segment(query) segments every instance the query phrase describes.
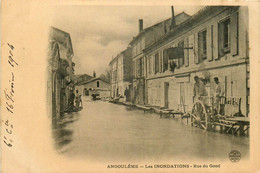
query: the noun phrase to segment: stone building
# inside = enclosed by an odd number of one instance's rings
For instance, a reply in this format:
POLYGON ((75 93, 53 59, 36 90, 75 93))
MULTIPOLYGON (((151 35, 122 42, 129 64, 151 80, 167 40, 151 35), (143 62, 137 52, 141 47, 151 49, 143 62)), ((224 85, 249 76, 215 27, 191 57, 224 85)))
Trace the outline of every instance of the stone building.
POLYGON ((59 29, 52 27, 50 29, 49 46, 48 69, 48 81, 47 85, 48 101, 51 108, 51 114, 53 120, 58 119, 63 113, 68 103, 70 89, 73 89, 74 81, 72 80, 74 72, 74 68, 75 64, 72 62, 73 52, 70 34, 59 29))
POLYGON ((110 78, 111 76, 111 97, 115 97, 122 96, 126 97, 126 100, 130 100, 130 91, 131 91, 130 87, 130 83, 132 79, 132 65, 131 48, 128 48, 119 54, 114 58, 113 58, 109 64, 111 73, 110 78))
POLYGON ((133 72, 133 76, 132 89, 133 87, 132 98, 133 102, 137 103, 138 104, 145 104, 147 93, 145 92, 146 84, 146 79, 145 79, 147 75, 146 57, 143 50, 153 43, 157 41, 171 31, 172 26, 181 24, 182 23, 186 20, 190 18, 190 16, 183 12, 175 16, 174 12, 172 7, 172 18, 170 18, 154 25, 147 28, 143 29, 143 21, 141 18, 139 21, 139 34, 135 37, 133 39, 130 43, 130 45, 132 48, 132 59, 133 67, 132 65, 133 72))
POLYGON ((214 77, 218 77, 224 89, 224 93, 226 97, 241 97, 241 110, 244 115, 249 115, 249 64, 248 41, 248 11, 247 7, 231 6, 211 6, 204 8, 181 24, 175 26, 165 35, 149 46, 145 46, 141 54, 144 54, 146 58, 145 61, 147 68, 145 72, 146 76, 146 84, 145 89, 147 92, 147 104, 157 106, 173 109, 179 109, 182 104, 186 110, 191 110, 193 103, 193 96, 194 76, 197 76, 204 81, 208 96, 212 96, 215 88, 214 77))
POLYGON ((93 78, 87 81, 84 81, 75 85, 75 91, 78 90, 79 94, 83 96, 83 97, 90 98, 92 94, 96 94, 98 98, 109 98, 110 96, 110 83, 100 78, 93 78))

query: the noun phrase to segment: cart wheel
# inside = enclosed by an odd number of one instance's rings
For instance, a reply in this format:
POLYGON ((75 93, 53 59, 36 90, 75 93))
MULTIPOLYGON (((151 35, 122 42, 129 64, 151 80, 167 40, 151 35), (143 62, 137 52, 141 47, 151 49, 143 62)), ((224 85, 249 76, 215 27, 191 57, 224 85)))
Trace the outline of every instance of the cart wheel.
POLYGON ((195 124, 197 124, 204 129, 207 130, 208 120, 206 109, 204 105, 201 101, 197 100, 199 101, 197 101, 193 104, 191 117, 191 121, 192 125, 195 124))

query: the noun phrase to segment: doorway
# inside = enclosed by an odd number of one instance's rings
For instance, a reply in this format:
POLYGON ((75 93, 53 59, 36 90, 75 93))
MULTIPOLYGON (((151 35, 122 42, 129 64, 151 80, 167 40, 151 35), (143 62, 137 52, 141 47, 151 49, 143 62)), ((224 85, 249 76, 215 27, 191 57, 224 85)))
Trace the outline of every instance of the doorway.
POLYGON ((164 108, 168 109, 169 107, 169 96, 168 98, 169 92, 169 82, 165 82, 164 85, 164 108))

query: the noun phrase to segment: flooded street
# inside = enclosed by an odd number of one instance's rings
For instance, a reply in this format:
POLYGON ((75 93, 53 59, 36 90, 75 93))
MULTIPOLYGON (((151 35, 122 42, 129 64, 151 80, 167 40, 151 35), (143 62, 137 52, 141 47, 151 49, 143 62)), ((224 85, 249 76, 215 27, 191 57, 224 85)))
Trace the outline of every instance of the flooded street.
POLYGON ((88 101, 83 99, 83 103, 84 107, 82 111, 75 113, 65 114, 64 118, 60 123, 60 127, 54 131, 54 136, 57 144, 57 148, 60 153, 69 157, 74 157, 83 158, 100 161, 117 160, 125 161, 136 160, 145 160, 147 159, 156 161, 170 159, 202 159, 228 159, 229 152, 233 150, 237 150, 241 152, 242 158, 249 158, 249 137, 241 137, 214 132, 210 132, 194 127, 187 125, 186 119, 181 120, 180 116, 177 115, 175 118, 160 118, 160 115, 153 113, 145 113, 141 110, 138 110, 124 106, 102 101, 88 101))

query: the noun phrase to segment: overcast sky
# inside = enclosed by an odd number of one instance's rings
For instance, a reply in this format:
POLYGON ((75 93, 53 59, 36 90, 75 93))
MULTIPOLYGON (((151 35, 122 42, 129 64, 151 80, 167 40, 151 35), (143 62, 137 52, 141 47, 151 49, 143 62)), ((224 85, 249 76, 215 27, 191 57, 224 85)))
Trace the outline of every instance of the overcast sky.
MULTIPOLYGON (((73 62, 75 62, 75 74, 88 74, 92 76, 94 69, 99 77, 108 67, 110 60, 122 51, 126 49, 132 38, 138 34, 138 19, 144 19, 144 28, 148 27, 166 19, 171 17, 171 6, 94 6, 60 6, 56 8, 53 22, 53 26, 70 33, 74 52, 73 62)), ((203 7, 195 6, 191 7, 174 7, 175 11, 175 15, 183 11, 190 15, 192 15, 203 7)))

